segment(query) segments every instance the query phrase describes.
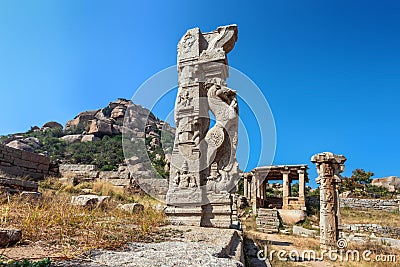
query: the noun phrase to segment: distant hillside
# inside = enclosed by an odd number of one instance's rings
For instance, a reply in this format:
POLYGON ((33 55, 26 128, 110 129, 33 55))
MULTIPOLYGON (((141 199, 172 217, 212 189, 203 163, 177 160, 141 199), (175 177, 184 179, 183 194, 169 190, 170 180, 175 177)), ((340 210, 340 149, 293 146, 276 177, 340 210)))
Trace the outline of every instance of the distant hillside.
POLYGON ((131 128, 134 124, 128 125, 137 137, 145 137, 146 150, 149 156, 159 173, 165 177, 168 175, 164 167, 167 163, 164 151, 171 154, 175 132, 175 129, 165 122, 157 118, 147 109, 139 105, 135 105, 132 101, 124 99, 118 99, 117 101, 111 102, 106 107, 95 110, 81 112, 73 119, 67 122, 65 127, 57 122, 48 122, 41 127, 35 126, 25 133, 12 134, 0 137, 0 142, 8 146, 23 150, 44 154, 49 156, 55 161, 63 163, 94 164, 98 166, 101 170, 115 170, 120 165, 125 165, 122 144, 122 133, 125 114, 129 110, 130 121, 136 122, 138 128, 131 128), (140 126, 146 124, 144 134, 140 126), (161 141, 161 131, 163 131, 163 136, 161 141))

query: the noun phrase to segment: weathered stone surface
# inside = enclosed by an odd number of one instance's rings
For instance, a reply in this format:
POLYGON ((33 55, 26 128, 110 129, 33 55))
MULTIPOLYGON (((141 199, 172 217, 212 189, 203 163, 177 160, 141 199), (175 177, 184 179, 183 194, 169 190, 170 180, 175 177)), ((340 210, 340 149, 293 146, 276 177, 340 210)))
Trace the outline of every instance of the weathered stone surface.
POLYGON ((307 216, 307 214, 305 211, 301 210, 287 210, 279 209, 278 211, 283 223, 289 225, 293 225, 297 223, 301 222, 305 220, 307 216))
POLYGON ((107 196, 104 196, 90 195, 81 195, 77 196, 72 196, 71 200, 71 204, 73 205, 87 207, 92 208, 97 206, 101 206, 107 200, 111 197, 107 196))
POLYGON ((83 135, 82 140, 81 138, 81 142, 93 142, 101 139, 92 134, 87 134, 89 135, 83 135))
POLYGON ((59 167, 59 169, 61 173, 68 172, 77 171, 88 172, 93 171, 97 171, 97 169, 96 165, 90 164, 60 164, 59 167))
MULTIPOLYGON (((182 217, 182 222, 189 221, 197 224, 194 220, 200 220, 199 224, 205 226, 225 227, 235 221, 232 217, 232 210, 227 211, 222 206, 231 209, 233 203, 211 203, 215 196, 233 200, 228 192, 235 191, 235 185, 239 178, 239 171, 236 154, 238 127, 238 110, 236 92, 226 86, 226 81, 229 70, 227 66, 227 54, 232 50, 237 38, 237 25, 227 25, 208 33, 201 33, 199 28, 189 29, 178 44, 178 93, 175 105, 174 115, 177 127, 172 155, 170 163, 170 181, 166 201, 169 206, 192 207, 202 208, 202 214, 194 219, 190 218, 191 214, 183 213, 171 215, 175 221, 182 217), (216 124, 209 130, 210 121, 209 111, 216 117, 216 124), (225 210, 218 215, 215 210, 225 210)), ((150 136, 157 137, 157 132, 150 131, 150 136)), ((157 146, 156 142, 151 142, 151 146, 157 146)))
POLYGON ((400 211, 400 199, 370 199, 350 198, 340 198, 340 207, 346 207, 356 209, 370 209, 374 210, 391 211, 400 211))
POLYGON ((336 155, 330 152, 324 152, 313 156, 312 155, 311 161, 316 164, 318 176, 317 181, 320 185, 320 247, 324 249, 331 248, 336 248, 338 238, 339 238, 340 213, 339 200, 338 185, 341 181, 341 174, 344 170, 344 163, 347 159, 342 155, 336 155))
POLYGON ((90 253, 91 262, 66 262, 56 263, 55 266, 91 266, 124 266, 131 267, 136 266, 151 267, 155 266, 164 267, 186 267, 190 266, 213 267, 217 266, 230 267, 244 267, 243 241, 238 231, 230 229, 221 229, 198 227, 167 227, 181 234, 173 236, 167 241, 156 243, 132 243, 123 251, 117 251, 95 250, 90 253))
POLYGON ((7 246, 12 245, 18 242, 22 239, 22 231, 18 229, 2 229, 4 228, 0 229, 0 247, 4 247, 7 246))
POLYGON ((318 235, 318 232, 315 230, 311 230, 304 228, 303 227, 294 225, 293 228, 293 234, 295 235, 299 235, 305 237, 313 237, 318 235))
POLYGON ((34 152, 35 150, 41 146, 40 140, 34 137, 26 137, 28 138, 23 138, 16 140, 14 140, 6 144, 6 146, 10 147, 15 149, 22 150, 30 152, 34 152))
POLYGON ((376 178, 372 179, 371 184, 377 186, 386 188, 389 192, 395 192, 396 190, 400 190, 400 178, 396 176, 388 176, 390 177, 380 178, 376 178))
POLYGON ((77 117, 75 119, 71 120, 66 123, 65 130, 74 130, 78 128, 82 129, 87 131, 88 129, 89 123, 87 123, 91 120, 93 120, 95 115, 99 110, 95 110, 93 111, 87 111, 79 113, 77 117))
POLYGON ((51 121, 46 123, 42 126, 42 130, 51 129, 63 129, 63 125, 60 124, 60 123, 53 121, 51 121))
POLYGON ((68 145, 75 143, 81 142, 82 136, 81 134, 75 134, 73 135, 66 135, 62 137, 60 137, 60 139, 65 141, 68 145))
POLYGON ((143 190, 151 195, 153 195, 158 196, 161 200, 165 201, 166 196, 168 189, 168 183, 167 179, 147 178, 138 178, 136 180, 140 186, 143 190))
POLYGON ((102 136, 106 135, 110 136, 113 135, 112 122, 111 120, 105 120, 107 119, 103 120, 92 120, 90 125, 89 127, 88 134, 92 134, 98 137, 102 137, 102 136))
POLYGON ((376 224, 344 224, 343 227, 343 231, 348 232, 353 232, 358 234, 367 233, 372 233, 379 237, 400 238, 400 228, 398 227, 384 226, 376 224))
POLYGON ((39 192, 23 191, 22 193, 21 191, 20 197, 24 199, 31 200, 37 200, 41 198, 42 196, 43 195, 39 192))
POLYGON ((256 220, 257 230, 266 233, 278 233, 280 224, 278 214, 278 210, 274 209, 270 209, 258 208, 257 211, 257 215, 256 220))
POLYGON ((128 204, 124 204, 120 206, 121 209, 127 212, 132 213, 139 213, 143 211, 144 210, 144 206, 142 204, 136 203, 130 203, 128 204))
POLYGON ((18 190, 19 191, 27 191, 34 192, 38 190, 38 183, 34 181, 28 181, 20 179, 14 178, 4 178, 0 177, 0 185, 6 187, 18 190))
POLYGON ((98 171, 96 166, 91 164, 60 164, 59 167, 59 171, 62 177, 65 178, 83 178, 94 179, 98 177, 99 175, 99 171, 98 171))

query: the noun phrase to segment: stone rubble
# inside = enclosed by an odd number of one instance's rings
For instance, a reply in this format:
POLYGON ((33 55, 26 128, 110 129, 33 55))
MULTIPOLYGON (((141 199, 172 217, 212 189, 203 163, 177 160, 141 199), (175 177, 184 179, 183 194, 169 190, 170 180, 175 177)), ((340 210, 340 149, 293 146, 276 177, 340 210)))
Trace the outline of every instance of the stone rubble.
POLYGON ((72 196, 71 200, 71 204, 73 205, 91 208, 98 207, 102 205, 109 199, 110 199, 110 196, 106 196, 88 195, 80 195, 78 196, 72 196))

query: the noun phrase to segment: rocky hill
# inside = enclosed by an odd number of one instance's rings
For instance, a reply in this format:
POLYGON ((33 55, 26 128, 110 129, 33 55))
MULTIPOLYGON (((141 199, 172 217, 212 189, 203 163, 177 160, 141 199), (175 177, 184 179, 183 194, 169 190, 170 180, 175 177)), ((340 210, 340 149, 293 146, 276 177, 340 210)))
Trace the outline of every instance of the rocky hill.
POLYGON ((167 175, 165 165, 168 163, 164 152, 169 153, 172 151, 173 140, 175 133, 175 129, 165 122, 159 119, 147 109, 139 105, 135 105, 132 101, 120 98, 116 101, 110 102, 106 107, 95 110, 81 112, 73 119, 68 121, 65 126, 53 121, 44 124, 42 127, 34 126, 28 131, 24 133, 13 134, 0 137, 1 143, 11 147, 27 151, 44 154, 49 156, 55 161, 62 163, 87 164, 96 164, 100 170, 114 170, 126 163, 124 157, 122 145, 122 133, 124 129, 124 119, 126 112, 129 112, 129 129, 130 133, 145 140, 146 149, 151 160, 157 165, 156 168, 163 177, 167 175), (164 134, 161 141, 161 132, 164 134))

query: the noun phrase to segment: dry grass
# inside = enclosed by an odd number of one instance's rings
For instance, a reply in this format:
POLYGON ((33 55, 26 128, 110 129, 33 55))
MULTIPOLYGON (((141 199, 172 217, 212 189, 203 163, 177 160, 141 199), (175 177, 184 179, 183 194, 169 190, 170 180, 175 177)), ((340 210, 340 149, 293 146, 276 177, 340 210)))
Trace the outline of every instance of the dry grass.
POLYGON ((385 211, 365 210, 351 209, 347 208, 343 208, 340 210, 342 219, 342 223, 347 224, 354 224, 358 223, 363 224, 372 224, 370 223, 378 224, 384 226, 388 226, 399 227, 400 216, 400 212, 396 211, 390 212, 385 211))
MULTIPOLYGON (((373 267, 377 266, 381 267, 400 266, 400 250, 372 242, 360 243, 358 242, 349 242, 349 246, 344 250, 359 250, 361 261, 346 261, 345 254, 342 262, 339 257, 335 262, 326 257, 324 261, 307 261, 297 262, 288 260, 284 261, 279 260, 276 252, 271 263, 273 267, 286 267, 299 266, 322 267, 328 266, 337 267, 341 266, 352 267, 373 267), (376 255, 396 255, 396 262, 374 262, 376 255), (373 253, 369 256, 372 261, 368 262, 362 260, 362 254, 364 250, 369 250, 373 253)), ((301 253, 306 250, 314 250, 318 259, 321 255, 322 251, 319 246, 319 238, 303 237, 291 235, 275 234, 266 234, 255 231, 255 222, 253 217, 249 217, 248 219, 242 222, 245 226, 245 238, 255 241, 259 248, 263 248, 266 244, 269 252, 274 251, 285 250, 288 254, 292 249, 301 253)), ((387 212, 379 216, 385 216, 388 218, 382 218, 377 222, 375 218, 376 214, 369 211, 366 213, 371 215, 371 217, 366 217, 364 212, 357 210, 355 215, 353 211, 345 210, 346 214, 343 216, 347 219, 353 214, 356 223, 382 223, 382 225, 393 223, 399 215, 398 213, 387 212)), ((399 226, 395 224, 392 226, 399 226)))
POLYGON ((49 247, 68 258, 79 255, 88 250, 96 248, 112 249, 121 247, 128 242, 135 241, 152 241, 152 233, 156 232, 158 226, 165 224, 165 214, 154 209, 147 201, 141 201, 145 206, 144 211, 136 214, 127 213, 116 207, 121 203, 127 203, 123 200, 129 199, 133 201, 134 197, 125 195, 122 189, 118 189, 106 184, 94 184, 92 190, 103 195, 112 195, 111 200, 101 207, 91 209, 70 205, 71 192, 80 191, 78 187, 62 184, 57 181, 47 182, 45 187, 53 189, 42 189, 43 198, 36 201, 28 201, 19 197, 11 197, 0 202, 0 227, 14 227, 23 230, 23 239, 22 244, 27 244, 35 242, 39 242, 49 247))

